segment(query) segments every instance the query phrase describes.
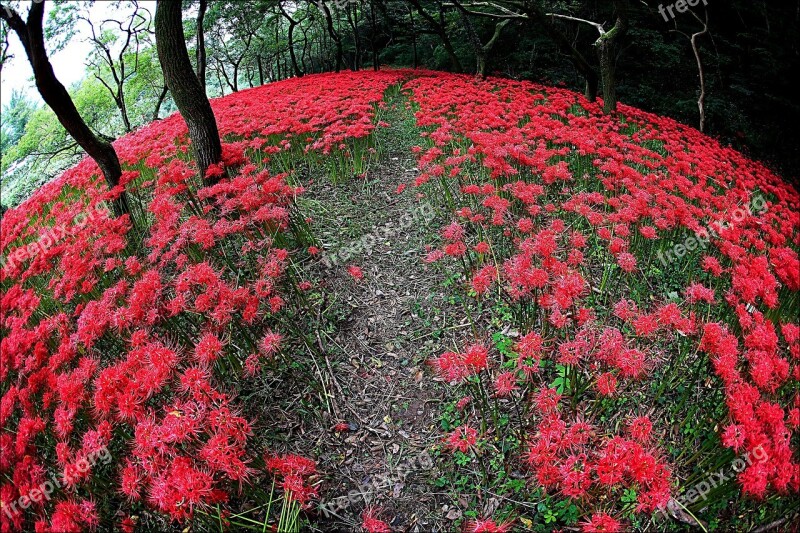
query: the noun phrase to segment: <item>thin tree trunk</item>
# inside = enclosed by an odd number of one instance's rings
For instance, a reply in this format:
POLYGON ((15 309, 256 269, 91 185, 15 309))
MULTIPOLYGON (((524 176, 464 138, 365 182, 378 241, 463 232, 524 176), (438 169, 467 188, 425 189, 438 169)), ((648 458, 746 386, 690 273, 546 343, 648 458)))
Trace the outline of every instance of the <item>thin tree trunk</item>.
POLYGON ((358 33, 357 24, 351 12, 356 9, 352 2, 348 2, 345 8, 346 17, 349 24, 352 29, 355 49, 354 70, 357 71, 360 69, 360 41, 358 33))
POLYGON ((160 110, 162 106, 168 92, 168 87, 166 83, 158 98, 156 104, 151 121, 155 121, 159 119, 160 110))
POLYGON ((373 65, 373 70, 377 72, 380 68, 379 61, 379 56, 376 43, 377 31, 377 24, 376 20, 375 13, 374 1, 370 3, 371 34, 371 42, 373 65))
POLYGON ((459 12, 467 37, 467 38, 471 45, 476 58, 476 75, 482 78, 485 77, 485 70, 486 58, 481 41, 474 28, 467 12, 460 3, 454 0, 454 4, 459 12))
POLYGON ((696 60, 698 69, 700 84, 700 91, 698 99, 699 121, 699 128, 700 132, 705 132, 705 110, 704 106, 705 96, 705 83, 704 72, 702 62, 699 54, 699 50, 696 41, 697 37, 703 34, 707 31, 707 24, 701 32, 693 34, 691 38, 691 44, 696 60))
POLYGON ((341 39, 334 27, 331 12, 324 0, 322 0, 322 7, 325 15, 328 32, 336 47, 336 66, 335 70, 337 73, 341 71, 343 64, 343 49, 341 39))
POLYGON ((207 0, 200 0, 199 10, 197 18, 197 48, 196 52, 197 72, 197 76, 204 93, 206 92, 206 54, 204 36, 204 18, 207 7, 207 0))
POLYGON ((697 44, 697 39, 708 32, 708 12, 706 9, 705 14, 705 20, 700 19, 696 14, 692 13, 695 18, 703 25, 703 29, 695 33, 690 36, 683 32, 677 30, 677 21, 676 24, 676 29, 671 31, 678 32, 689 39, 696 62, 698 71, 700 88, 697 104, 699 113, 699 131, 705 132, 705 99, 706 93, 704 68, 701 60, 699 48, 697 44))
MULTIPOLYGON (((418 0, 408 0, 410 4, 414 6, 417 11, 431 26, 436 33, 439 36, 451 62, 451 67, 454 72, 461 72, 463 69, 442 22, 438 21, 423 9, 418 0)), ((440 17, 442 14, 440 11, 440 17)))
POLYGON ((224 91, 224 85, 222 79, 220 75, 220 68, 218 67, 219 68, 215 69, 217 79, 219 88, 220 88, 221 96, 225 96, 224 91))
POLYGON ((296 20, 285 11, 281 2, 278 3, 280 10, 289 23, 288 34, 288 44, 289 52, 292 68, 296 77, 302 77, 303 73, 299 68, 294 48, 294 30, 298 23, 296 20))
POLYGON ((128 132, 132 131, 131 123, 128 115, 127 108, 124 98, 124 89, 121 81, 118 86, 118 97, 114 98, 119 109, 125 131, 128 132))
POLYGON ((182 23, 181 2, 165 0, 158 0, 154 22, 157 52, 166 83, 179 110, 187 124, 191 141, 201 178, 209 185, 216 183, 217 178, 205 176, 209 167, 221 161, 221 144, 216 121, 211 106, 199 81, 192 69, 186 46, 182 23))
POLYGON ((237 62, 233 63, 234 68, 232 77, 233 83, 232 88, 233 92, 238 92, 239 88, 238 87, 239 68, 240 64, 237 62))
MULTIPOLYGON (((303 32, 303 46, 301 54, 301 64, 303 72, 307 72, 309 68, 307 64, 307 54, 308 42, 307 29, 301 24, 301 29, 303 32)), ((312 62, 312 73, 313 71, 313 60, 312 62)))
POLYGON ((597 96, 599 83, 598 75, 585 58, 575 47, 565 35, 549 21, 543 12, 534 4, 523 9, 529 18, 539 23, 543 28, 547 34, 557 45, 563 52, 569 55, 572 62, 575 67, 585 79, 585 96, 589 101, 594 102, 597 96))

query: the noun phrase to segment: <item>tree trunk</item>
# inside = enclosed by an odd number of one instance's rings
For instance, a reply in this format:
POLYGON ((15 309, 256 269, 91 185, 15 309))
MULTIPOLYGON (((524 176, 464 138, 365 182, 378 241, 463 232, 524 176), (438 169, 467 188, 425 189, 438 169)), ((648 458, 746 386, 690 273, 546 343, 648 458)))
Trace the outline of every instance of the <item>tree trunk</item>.
POLYGON ((238 62, 233 63, 234 70, 233 68, 232 83, 232 89, 233 93, 238 92, 239 88, 238 88, 239 66, 240 66, 238 62))
POLYGON ((216 121, 211 106, 199 81, 192 69, 185 43, 180 2, 167 0, 158 0, 154 22, 157 52, 165 80, 177 107, 187 124, 193 150, 201 177, 208 186, 218 181, 216 177, 206 178, 208 167, 221 161, 221 144, 216 121))
POLYGON ((603 88, 603 108, 605 113, 612 113, 616 111, 617 103, 615 76, 615 62, 614 51, 615 49, 613 39, 601 39, 596 43, 600 67, 602 88, 603 88))
MULTIPOLYGON (((118 186, 122 172, 118 157, 112 145, 99 139, 83 120, 65 88, 56 77, 46 52, 43 29, 44 2, 32 2, 27 21, 23 21, 15 11, 5 6, 0 6, 0 18, 6 21, 18 36, 23 45, 33 71, 37 88, 46 104, 53 110, 63 127, 98 165, 110 189, 118 186)), ((124 190, 114 202, 114 211, 118 217, 130 212, 126 194, 124 190)))
POLYGON ((219 68, 215 69, 215 70, 219 88, 220 88, 221 96, 225 96, 224 89, 224 85, 222 79, 220 75, 220 70, 219 68))
POLYGON ((303 73, 299 68, 294 48, 294 30, 298 23, 298 22, 283 9, 283 5, 279 2, 279 6, 281 11, 287 19, 289 23, 288 34, 288 44, 289 52, 292 68, 296 77, 302 77, 303 73))
POLYGON ((257 62, 259 77, 259 81, 260 85, 264 85, 264 79, 263 68, 262 59, 260 55, 258 55, 257 58, 257 62))
POLYGON ((411 25, 412 48, 413 54, 413 69, 417 69, 418 65, 417 42, 416 34, 416 30, 414 25, 413 12, 409 5, 408 8, 411 25))
POLYGON ((336 63, 335 72, 340 72, 343 65, 343 48, 340 36, 338 34, 334 28, 332 16, 330 10, 324 0, 322 0, 322 6, 324 14, 325 14, 327 30, 336 47, 336 63))
POLYGON ((124 91, 123 86, 121 81, 118 85, 118 94, 119 96, 115 98, 115 100, 119 109, 125 131, 130 133, 132 130, 131 123, 127 111, 127 107, 124 98, 124 91))
MULTIPOLYGON (((423 9, 418 0, 408 0, 415 8, 418 12, 431 26, 436 33, 439 36, 451 62, 451 67, 453 71, 460 72, 463 70, 460 62, 454 50, 443 23, 438 21, 423 9)), ((440 18, 442 14, 440 11, 440 18)))
POLYGON ((455 1, 453 2, 456 7, 462 20, 463 25, 469 42, 473 49, 476 59, 476 75, 481 78, 485 78, 486 58, 481 41, 474 28, 467 12, 459 2, 455 1))
POLYGON ((613 28, 599 37, 595 44, 598 54, 600 65, 603 90, 604 112, 611 113, 616 112, 617 106, 616 83, 616 61, 617 41, 627 33, 628 27, 628 7, 627 0, 613 0, 616 13, 616 20, 613 28))
POLYGON ((375 11, 374 2, 370 2, 371 33, 371 42, 373 65, 373 70, 377 72, 380 68, 379 61, 379 56, 376 44, 377 30, 377 24, 375 15, 375 11))
POLYGON ((159 119, 160 110, 168 92, 168 87, 166 83, 158 98, 156 104, 152 118, 152 121, 155 121, 159 119))
MULTIPOLYGON (((308 42, 307 31, 301 24, 301 28, 303 31, 303 45, 301 55, 301 67, 303 72, 305 72, 309 69, 307 62, 307 54, 308 42)), ((311 68, 313 73, 313 59, 311 68)))
POLYGON ((346 16, 352 30, 355 49, 354 66, 354 70, 357 71, 361 68, 361 51, 360 42, 357 25, 357 14, 355 5, 349 1, 345 8, 346 16))
POLYGON ((207 7, 207 0, 200 0, 199 10, 197 18, 197 49, 196 53, 197 69, 197 76, 204 93, 206 90, 206 54, 204 38, 204 18, 207 7))
POLYGON ((586 83, 585 90, 585 96, 589 101, 594 102, 597 96, 599 81, 598 75, 585 58, 562 32, 551 23, 540 9, 533 4, 523 9, 529 18, 539 23, 548 35, 564 53, 568 54, 574 66, 584 78, 586 83))

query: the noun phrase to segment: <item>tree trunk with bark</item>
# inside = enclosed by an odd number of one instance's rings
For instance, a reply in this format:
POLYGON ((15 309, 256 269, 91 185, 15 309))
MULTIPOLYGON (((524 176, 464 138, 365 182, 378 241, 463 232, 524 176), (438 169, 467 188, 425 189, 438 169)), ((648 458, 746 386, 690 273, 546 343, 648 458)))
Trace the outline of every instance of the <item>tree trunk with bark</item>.
POLYGON ((165 83, 165 85, 158 97, 154 111, 152 117, 152 121, 155 121, 159 119, 160 110, 162 106, 168 92, 168 87, 165 83))
POLYGON ((336 63, 335 72, 340 72, 343 65, 343 47, 341 39, 333 24, 333 20, 331 12, 324 0, 321 0, 321 5, 325 16, 328 33, 335 44, 336 48, 336 63))
POLYGON ((373 63, 373 70, 377 72, 380 68, 379 61, 379 54, 377 48, 376 42, 377 34, 377 23, 375 14, 375 10, 374 1, 370 3, 371 36, 372 59, 373 63))
POLYGON ((197 77, 193 71, 186 46, 182 22, 181 2, 166 0, 158 0, 154 21, 157 52, 165 80, 177 107, 187 124, 193 150, 201 177, 207 185, 216 183, 217 178, 205 178, 208 167, 221 161, 221 144, 216 121, 211 106, 197 77))
POLYGON ((196 52, 197 72, 197 77, 202 88, 205 94, 206 88, 206 55, 204 33, 204 19, 207 8, 207 0, 200 0, 199 10, 197 17, 197 48, 196 52))
POLYGON ((589 101, 594 102, 597 96, 599 84, 599 77, 583 55, 575 47, 570 41, 547 17, 536 5, 530 5, 523 8, 528 18, 540 24, 547 34, 564 53, 568 54, 572 63, 585 80, 585 96, 589 101))
POLYGON ((357 14, 356 7, 349 1, 345 8, 346 18, 350 26, 353 33, 354 47, 355 47, 353 64, 354 66, 353 70, 358 71, 361 67, 361 46, 357 24, 357 14))
POLYGON ((604 113, 615 113, 617 108, 616 77, 617 42, 627 33, 629 24, 627 0, 614 0, 614 6, 616 13, 615 25, 608 32, 602 33, 595 44, 599 59, 603 92, 604 113))
POLYGON ((463 69, 450 40, 447 34, 442 17, 442 13, 440 10, 440 21, 437 21, 433 16, 426 12, 419 2, 419 0, 408 0, 411 5, 415 8, 422 18, 428 22, 435 33, 440 37, 443 46, 451 62, 451 67, 454 72, 461 72, 463 69))
POLYGON ((303 73, 299 67, 294 47, 294 30, 298 23, 290 14, 285 11, 282 2, 279 2, 278 5, 280 10, 283 15, 289 22, 288 35, 288 44, 289 52, 292 68, 296 77, 302 77, 303 73))

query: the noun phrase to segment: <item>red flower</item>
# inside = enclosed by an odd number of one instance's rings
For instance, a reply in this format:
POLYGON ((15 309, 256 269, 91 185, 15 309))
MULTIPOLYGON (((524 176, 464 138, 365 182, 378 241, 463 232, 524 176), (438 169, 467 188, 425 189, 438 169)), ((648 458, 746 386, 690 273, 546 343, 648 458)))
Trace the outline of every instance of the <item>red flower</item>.
POLYGON ((514 520, 508 520, 499 524, 490 519, 470 519, 465 522, 462 531, 465 533, 506 533, 511 530, 514 520))
POLYGON ((354 279, 358 281, 362 280, 364 276, 363 272, 360 267, 353 265, 351 265, 347 267, 347 271, 354 279))
POLYGON ((622 524, 617 520, 605 513, 594 513, 589 520, 580 524, 581 530, 587 533, 614 533, 622 531, 622 524))
POLYGON ((600 375, 597 381, 597 388, 599 393, 604 396, 609 396, 613 395, 616 391, 617 385, 617 381, 614 375, 609 372, 607 372, 600 375))
POLYGON ((385 522, 377 518, 379 513, 377 509, 370 507, 363 512, 362 517, 362 527, 365 532, 370 533, 389 533, 392 531, 390 526, 385 522))
POLYGON ((477 430, 466 425, 464 425, 457 428, 449 434, 445 441, 447 447, 452 450, 458 450, 465 454, 471 447, 476 446, 478 434, 477 430))
POLYGON ((515 374, 511 372, 506 372, 499 374, 495 380, 495 390, 498 397, 508 396, 512 392, 519 389, 516 383, 517 379, 515 374))

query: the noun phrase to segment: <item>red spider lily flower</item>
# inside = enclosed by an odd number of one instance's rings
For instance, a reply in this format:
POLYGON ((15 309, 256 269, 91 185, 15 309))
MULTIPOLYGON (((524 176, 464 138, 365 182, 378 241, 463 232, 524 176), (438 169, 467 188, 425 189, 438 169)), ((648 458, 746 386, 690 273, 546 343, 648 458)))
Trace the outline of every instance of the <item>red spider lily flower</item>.
POLYGON ((605 513, 599 512, 601 513, 594 513, 588 521, 580 523, 581 531, 588 533, 616 533, 623 530, 621 522, 617 520, 605 513))
POLYGON ((333 427, 333 431, 339 433, 345 432, 349 432, 351 430, 351 426, 349 423, 345 422, 339 422, 333 427))
POLYGON ((596 385, 599 393, 604 396, 610 396, 614 395, 617 389, 617 380, 615 376, 609 372, 601 374, 598 378, 596 385))
POLYGON ((649 441, 651 436, 653 426, 651 420, 646 416, 641 416, 634 419, 629 423, 628 428, 631 437, 641 443, 645 443, 649 441))
POLYGON ((496 397, 504 397, 509 395, 514 391, 519 389, 516 375, 512 372, 504 372, 497 376, 494 384, 496 397))
POLYGON ((506 533, 510 531, 512 526, 513 526, 514 520, 507 520, 499 524, 490 519, 470 519, 465 522, 462 528, 463 533, 506 533))
POLYGON ((450 450, 458 450, 465 454, 470 448, 475 446, 477 442, 478 434, 477 430, 467 425, 464 425, 457 428, 446 437, 445 444, 450 450))
POLYGON ((363 272, 361 268, 355 265, 351 265, 347 267, 347 271, 354 280, 358 281, 362 280, 364 276, 363 272))
POLYGON ((317 487, 309 484, 310 479, 317 474, 316 464, 313 460, 294 454, 283 455, 266 457, 266 469, 282 477, 281 486, 288 498, 299 503, 304 507, 308 505, 312 499, 316 497, 318 492, 317 487))
POLYGON ((637 264, 636 258, 631 254, 626 252, 622 252, 617 257, 617 263, 622 270, 628 273, 632 273, 636 270, 637 264))
POLYGON ((744 426, 735 424, 731 424, 726 427, 722 435, 721 440, 725 446, 733 449, 737 452, 741 450, 744 444, 747 433, 744 426))
POLYGON ((471 283, 474 291, 478 294, 484 294, 489 289, 491 285, 497 278, 497 269, 492 265, 486 265, 479 270, 474 276, 471 283))
POLYGON ((459 382, 486 369, 488 365, 488 351, 483 345, 475 345, 468 347, 464 353, 447 352, 428 362, 439 376, 451 383, 459 382))
POLYGON ((364 531, 368 533, 391 533, 392 529, 388 524, 376 517, 380 514, 377 509, 370 507, 365 510, 362 514, 362 524, 361 526, 364 531))
POLYGON ((699 302, 714 303, 714 290, 705 287, 697 282, 686 287, 684 293, 686 298, 689 303, 695 303, 699 302))
POLYGON ((490 252, 490 247, 488 243, 483 241, 481 241, 474 246, 474 251, 480 254, 486 254, 490 252))
POLYGON ((462 411, 472 402, 472 398, 471 396, 467 396, 462 398, 457 402, 456 407, 458 411, 462 411))
POLYGON ((536 395, 534 400, 538 409, 545 414, 555 411, 562 396, 555 390, 557 389, 543 387, 536 395))

